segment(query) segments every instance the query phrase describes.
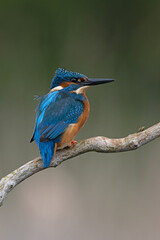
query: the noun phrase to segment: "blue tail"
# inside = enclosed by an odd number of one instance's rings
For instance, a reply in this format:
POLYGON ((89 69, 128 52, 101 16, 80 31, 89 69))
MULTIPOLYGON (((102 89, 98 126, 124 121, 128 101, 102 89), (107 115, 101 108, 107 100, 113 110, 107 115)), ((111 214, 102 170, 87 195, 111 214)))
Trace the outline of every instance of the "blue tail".
POLYGON ((44 168, 50 167, 49 166, 51 161, 54 153, 55 143, 52 139, 51 141, 43 142, 39 142, 39 147, 42 159, 43 159, 43 164, 44 168))

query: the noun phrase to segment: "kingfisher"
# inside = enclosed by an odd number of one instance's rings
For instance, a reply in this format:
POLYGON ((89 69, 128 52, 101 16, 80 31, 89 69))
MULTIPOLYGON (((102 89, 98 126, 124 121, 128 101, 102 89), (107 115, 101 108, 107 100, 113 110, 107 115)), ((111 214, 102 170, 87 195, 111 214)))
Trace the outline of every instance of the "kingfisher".
POLYGON ((35 140, 39 148, 41 156, 43 160, 43 164, 44 168, 49 167, 51 163, 54 159, 57 149, 62 149, 66 147, 70 147, 77 142, 74 139, 76 135, 79 131, 84 125, 88 118, 90 110, 90 107, 88 99, 86 95, 86 90, 91 86, 107 83, 114 81, 114 79, 107 79, 99 78, 97 79, 89 78, 83 74, 77 73, 60 68, 56 71, 52 80, 49 92, 45 95, 37 98, 40 100, 36 110, 36 114, 35 125, 33 135, 30 141, 31 142, 35 140))

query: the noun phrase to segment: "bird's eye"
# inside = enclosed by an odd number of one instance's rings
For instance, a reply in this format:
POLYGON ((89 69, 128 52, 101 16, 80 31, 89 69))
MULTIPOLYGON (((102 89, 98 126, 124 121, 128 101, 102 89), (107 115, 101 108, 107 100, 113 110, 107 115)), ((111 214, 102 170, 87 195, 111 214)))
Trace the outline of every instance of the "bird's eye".
POLYGON ((78 79, 77 82, 80 83, 81 81, 81 79, 78 79))
POLYGON ((71 81, 73 82, 77 82, 77 79, 76 78, 72 78, 71 81))

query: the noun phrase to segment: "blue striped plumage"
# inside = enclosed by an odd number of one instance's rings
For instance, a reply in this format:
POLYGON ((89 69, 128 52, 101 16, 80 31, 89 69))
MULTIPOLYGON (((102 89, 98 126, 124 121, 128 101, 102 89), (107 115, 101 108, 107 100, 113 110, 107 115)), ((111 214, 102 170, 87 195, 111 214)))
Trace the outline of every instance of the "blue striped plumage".
POLYGON ((55 75, 52 80, 50 89, 51 89, 59 85, 61 81, 62 82, 65 81, 69 81, 73 78, 88 78, 83 74, 81 74, 76 72, 68 71, 64 69, 60 68, 58 68, 58 69, 55 73, 55 75))
POLYGON ((54 152, 55 143, 59 143, 61 139, 61 136, 70 124, 77 123, 78 119, 83 112, 84 107, 83 102, 84 98, 83 95, 72 92, 79 88, 77 85, 71 85, 61 90, 51 92, 41 98, 39 105, 38 105, 36 118, 35 129, 32 140, 36 141, 39 147, 43 162, 44 167, 48 167, 50 163, 53 156, 54 152))

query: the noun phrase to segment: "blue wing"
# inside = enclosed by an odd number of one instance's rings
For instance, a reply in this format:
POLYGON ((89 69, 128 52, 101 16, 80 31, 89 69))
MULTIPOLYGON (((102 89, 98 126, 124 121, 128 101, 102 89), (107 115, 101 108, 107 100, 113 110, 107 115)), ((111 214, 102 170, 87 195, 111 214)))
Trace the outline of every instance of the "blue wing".
MULTIPOLYGON (((84 106, 83 103, 76 94, 72 93, 60 92, 56 95, 56 99, 52 97, 52 100, 42 112, 40 116, 39 115, 38 123, 39 141, 42 142, 55 139, 61 135, 70 124, 76 123, 80 115, 82 114, 84 106)), ((46 102, 44 99, 40 105, 40 106, 46 102)))
POLYGON ((42 98, 39 105, 37 109, 36 124, 34 134, 32 140, 36 140, 37 143, 40 149, 41 154, 43 159, 44 166, 49 166, 51 160, 54 152, 55 143, 59 143, 61 134, 63 133, 70 124, 76 123, 78 119, 82 113, 84 108, 83 102, 84 98, 82 95, 77 95, 76 93, 72 93, 61 91, 56 91, 48 94, 42 98))

